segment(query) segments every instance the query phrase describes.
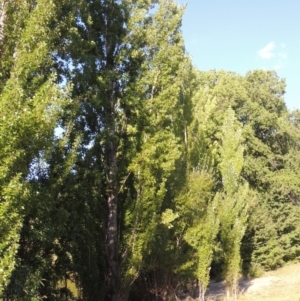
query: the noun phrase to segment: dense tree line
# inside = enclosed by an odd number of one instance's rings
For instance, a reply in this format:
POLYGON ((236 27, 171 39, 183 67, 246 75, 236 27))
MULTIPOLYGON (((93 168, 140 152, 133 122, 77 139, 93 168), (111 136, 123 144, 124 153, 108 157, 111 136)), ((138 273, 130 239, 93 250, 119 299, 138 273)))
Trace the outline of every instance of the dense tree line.
POLYGON ((272 71, 253 70, 244 76, 226 71, 203 72, 196 69, 185 51, 180 22, 185 9, 171 0, 89 0, 0 0, 0 294, 13 300, 171 300, 186 292, 202 300, 211 277, 226 280, 229 296, 237 295, 237 281, 240 275, 257 276, 264 270, 273 269, 300 258, 300 209, 299 205, 300 189, 300 113, 288 111, 284 102, 285 82, 272 71))

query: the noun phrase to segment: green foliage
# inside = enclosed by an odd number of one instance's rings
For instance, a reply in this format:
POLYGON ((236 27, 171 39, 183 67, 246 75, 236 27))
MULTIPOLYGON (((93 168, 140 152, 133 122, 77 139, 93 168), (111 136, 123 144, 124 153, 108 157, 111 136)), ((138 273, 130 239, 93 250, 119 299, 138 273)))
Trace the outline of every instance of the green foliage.
POLYGON ((219 229, 219 223, 217 215, 218 200, 213 199, 214 174, 213 169, 214 165, 215 145, 211 143, 209 136, 209 129, 208 122, 213 114, 215 108, 216 102, 209 94, 208 90, 200 88, 193 96, 193 104, 194 108, 192 121, 188 127, 187 162, 188 167, 186 184, 176 201, 176 205, 181 221, 181 227, 185 229, 184 239, 193 249, 192 256, 185 256, 185 260, 181 267, 178 271, 184 272, 188 272, 189 277, 195 277, 199 282, 199 298, 204 299, 204 294, 209 282, 209 275, 210 267, 213 257, 214 247, 216 243, 215 239, 219 229))
POLYGON ((196 90, 193 96, 193 118, 188 131, 188 149, 189 163, 190 167, 195 168, 199 165, 206 164, 208 168, 212 168, 214 166, 214 162, 217 146, 216 148, 216 143, 212 142, 212 137, 215 125, 213 124, 214 120, 214 113, 217 105, 216 98, 211 95, 210 91, 206 88, 201 87, 196 90))
POLYGON ((243 149, 241 145, 242 132, 241 129, 235 129, 235 121, 233 109, 227 109, 221 134, 222 144, 220 151, 221 157, 220 169, 222 177, 223 187, 223 193, 215 195, 219 202, 220 236, 220 240, 223 252, 224 266, 224 275, 231 294, 236 294, 238 274, 240 270, 241 261, 240 252, 240 245, 246 229, 246 224, 248 216, 248 208, 247 199, 249 195, 247 183, 241 183, 240 175, 243 165, 243 149))
POLYGON ((249 272, 247 276, 250 278, 257 278, 261 277, 264 273, 264 269, 263 268, 259 263, 253 262, 252 262, 250 267, 249 272))
POLYGON ((181 112, 174 108, 179 107, 185 107, 180 103, 181 99, 182 79, 180 75, 184 72, 183 67, 187 68, 188 63, 184 53, 181 34, 179 30, 182 13, 182 9, 171 1, 164 1, 153 16, 150 24, 146 26, 147 31, 144 38, 147 42, 149 55, 142 66, 141 76, 137 82, 138 88, 143 87, 141 96, 144 101, 140 109, 139 116, 143 131, 138 137, 138 148, 128 168, 129 172, 134 176, 134 182, 135 200, 129 199, 125 210, 125 226, 122 247, 126 255, 124 262, 124 277, 123 282, 125 286, 135 280, 143 267, 147 270, 147 265, 143 262, 145 256, 149 256, 152 251, 156 252, 155 239, 162 216, 166 217, 163 205, 167 190, 168 180, 174 172, 176 163, 181 153, 180 141, 184 130, 178 131, 181 112), (179 75, 174 78, 174 74, 179 75))
MULTIPOLYGON (((290 211, 284 217, 288 225, 291 217, 291 224, 295 224, 292 217, 297 211, 296 202, 298 185, 295 181, 298 177, 294 173, 296 169, 289 164, 287 158, 292 156, 295 160, 298 156, 294 153, 297 133, 290 122, 290 118, 287 113, 283 98, 285 86, 284 80, 279 79, 275 72, 271 71, 253 70, 243 77, 234 73, 222 71, 218 72, 214 71, 200 73, 199 79, 203 85, 209 87, 210 94, 216 98, 218 110, 214 112, 212 131, 210 137, 219 137, 217 132, 223 121, 226 108, 231 105, 235 112, 236 118, 240 121, 243 128, 242 135, 244 140, 243 144, 244 150, 244 162, 241 174, 256 194, 257 202, 253 204, 254 209, 250 215, 257 221, 252 225, 251 219, 246 231, 246 235, 243 241, 243 250, 244 267, 250 266, 251 258, 254 262, 258 262, 265 268, 269 269, 285 263, 282 247, 279 243, 280 237, 276 229, 282 222, 278 223, 280 211, 290 211), (287 204, 292 202, 292 206, 287 204)), ((297 236, 297 227, 288 227, 287 236, 297 236)), ((296 125, 297 117, 292 117, 292 124, 296 125)), ((296 249, 292 248, 293 256, 298 256, 296 249)), ((284 238, 284 242, 295 241, 284 238)))
POLYGON ((195 70, 185 52, 180 23, 185 9, 171 0, 151 1, 127 1, 39 0, 0 0, 0 284, 0 292, 16 300, 49 300, 76 299, 66 287, 60 286, 67 278, 77 285, 79 297, 85 300, 156 299, 189 287, 194 278, 198 278, 202 300, 209 281, 209 268, 212 262, 221 266, 228 284, 234 290, 242 260, 245 273, 256 276, 264 269, 271 269, 300 258, 299 184, 299 111, 288 114, 284 102, 285 82, 272 71, 254 70, 243 76, 231 72, 217 71, 202 72, 195 70))
POLYGON ((192 246, 196 250, 197 254, 197 267, 194 276, 198 279, 199 283, 200 290, 199 294, 203 300, 204 294, 209 283, 209 278, 210 266, 213 258, 213 254, 214 246, 216 243, 216 236, 219 230, 219 221, 217 217, 217 211, 218 201, 216 198, 206 206, 205 211, 197 217, 195 215, 193 223, 187 230, 184 237, 188 244, 192 246))
POLYGON ((7 284, 16 262, 15 256, 19 246, 19 237, 23 219, 30 196, 30 185, 26 180, 32 160, 41 152, 51 146, 54 129, 62 112, 64 106, 68 101, 67 92, 56 85, 56 75, 51 70, 52 63, 50 54, 51 46, 51 35, 47 29, 52 16, 53 2, 41 2, 31 14, 27 10, 29 5, 25 2, 24 6, 19 7, 16 11, 12 11, 13 4, 8 1, 5 39, 11 39, 11 18, 16 17, 16 22, 20 24, 22 30, 15 33, 18 40, 14 45, 14 54, 11 49, 9 54, 13 56, 13 64, 5 66, 11 70, 6 69, 6 75, 1 83, 2 87, 0 97, 1 112, 0 127, 0 156, 1 160, 0 171, 0 195, 1 201, 0 208, 1 222, 0 227, 1 247, 0 251, 1 257, 1 267, 2 271, 0 280, 1 286, 1 292, 7 284))

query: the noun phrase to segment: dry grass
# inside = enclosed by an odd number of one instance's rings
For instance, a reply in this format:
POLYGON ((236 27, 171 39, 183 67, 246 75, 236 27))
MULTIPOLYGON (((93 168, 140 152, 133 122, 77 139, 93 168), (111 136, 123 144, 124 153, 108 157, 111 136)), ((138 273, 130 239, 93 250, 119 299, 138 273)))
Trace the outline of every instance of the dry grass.
MULTIPOLYGON (((279 269, 278 270, 265 273, 262 277, 251 280, 245 280, 241 282, 241 292, 239 296, 238 301, 300 301, 300 263, 297 264, 289 265, 279 269)), ((224 297, 224 292, 220 295, 220 290, 225 286, 221 284, 214 284, 210 287, 210 291, 207 297, 207 301, 224 301, 228 300, 224 297)))
POLYGON ((263 277, 254 280, 253 288, 250 286, 247 292, 242 297, 241 295, 240 301, 245 301, 247 300, 252 301, 256 300, 257 301, 261 300, 270 301, 300 301, 300 264, 293 264, 295 265, 290 265, 271 272, 266 273, 263 277), (259 287, 260 282, 267 278, 271 280, 264 285, 259 287))

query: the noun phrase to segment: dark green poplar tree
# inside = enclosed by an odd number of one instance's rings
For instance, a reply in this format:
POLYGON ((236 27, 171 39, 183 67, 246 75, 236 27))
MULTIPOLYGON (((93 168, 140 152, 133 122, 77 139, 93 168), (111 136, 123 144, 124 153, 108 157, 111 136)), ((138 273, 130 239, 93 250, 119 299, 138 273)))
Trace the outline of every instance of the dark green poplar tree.
MULTIPOLYGON (((131 3, 107 1, 75 1, 71 2, 65 1, 61 8, 63 14, 58 17, 65 22, 58 22, 58 30, 62 38, 57 37, 53 57, 60 76, 65 82, 73 85, 72 97, 75 102, 65 114, 60 124, 67 138, 57 142, 48 161, 48 185, 52 188, 51 193, 57 198, 56 202, 67 214, 68 224, 62 232, 57 231, 53 248, 58 252, 57 256, 64 257, 69 251, 72 259, 61 265, 60 276, 64 268, 69 275, 73 274, 84 297, 92 300, 98 298, 118 298, 120 282, 118 245, 119 241, 118 200, 124 168, 122 160, 127 156, 121 152, 126 140, 124 130, 126 118, 123 107, 125 100, 125 83, 132 81, 136 72, 134 67, 135 61, 130 59, 127 47, 134 47, 134 42, 129 46, 124 39, 129 15, 128 8, 131 3), (72 208, 68 204, 71 199, 73 203, 72 208), (72 154, 77 154, 70 157, 70 162, 66 159, 72 154), (81 217, 76 210, 83 212, 81 217), (64 238, 65 234, 73 238, 64 238)), ((52 219, 53 225, 58 218, 59 213, 53 212, 57 217, 52 219)), ((61 264, 62 260, 58 257, 56 264, 61 264)), ((128 104, 127 112, 129 115, 130 109, 128 104)))
POLYGON ((52 144, 53 133, 64 106, 68 101, 68 96, 65 90, 56 85, 56 75, 50 53, 53 39, 53 33, 50 29, 51 18, 56 10, 53 2, 40 1, 38 5, 33 1, 1 1, 1 64, 3 68, 1 72, 1 79, 0 102, 1 107, 0 130, 0 152, 1 156, 0 177, 0 215, 1 257, 0 289, 2 293, 9 281, 17 260, 16 255, 19 245, 19 240, 23 219, 29 206, 32 195, 32 188, 27 179, 31 163, 52 144))
MULTIPOLYGON (((63 5, 68 26, 57 26, 64 37, 57 46, 54 56, 60 76, 68 83, 73 84, 74 115, 62 118, 61 126, 67 134, 69 121, 73 125, 69 134, 70 140, 66 142, 66 149, 78 148, 72 153, 78 153, 68 176, 62 183, 65 193, 60 193, 60 198, 67 200, 71 197, 79 209, 85 204, 84 210, 90 221, 85 221, 77 216, 79 224, 75 226, 77 235, 69 244, 72 257, 68 270, 74 272, 85 297, 93 299, 97 296, 114 300, 126 300, 131 286, 137 278, 145 263, 145 257, 153 247, 158 224, 161 219, 160 211, 166 191, 166 183, 180 154, 180 140, 184 135, 184 126, 179 125, 178 116, 183 120, 182 113, 175 109, 182 106, 182 81, 180 77, 188 65, 184 51, 180 28, 182 9, 171 1, 162 1, 155 13, 151 16, 152 3, 148 1, 142 2, 130 2, 93 1, 88 4, 84 1, 77 1, 73 6, 63 5), (99 283, 93 286, 88 279, 89 275, 95 275, 99 283), (69 183, 73 183, 75 192, 66 187, 69 183), (79 144, 74 143, 79 135, 81 139, 79 144)), ((62 158, 48 161, 54 179, 56 162, 63 162, 62 158)), ((57 157, 65 158, 65 154, 57 148, 57 157)))
POLYGON ((145 14, 151 7, 150 3, 143 3, 140 7, 134 3, 122 3, 107 1, 99 2, 95 0, 89 8, 82 5, 81 10, 81 21, 84 25, 78 24, 79 29, 83 32, 85 40, 83 55, 74 53, 74 60, 78 65, 75 80, 80 89, 76 92, 82 104, 82 109, 80 113, 82 132, 86 133, 88 129, 87 143, 94 143, 90 151, 95 157, 97 163, 95 171, 103 177, 98 180, 100 185, 97 189, 100 193, 97 199, 101 203, 107 215, 101 215, 104 233, 96 240, 103 239, 106 260, 105 279, 106 279, 104 296, 112 300, 127 300, 129 285, 123 278, 122 270, 121 241, 123 212, 121 211, 124 198, 121 192, 122 189, 126 190, 129 173, 127 169, 132 151, 134 154, 134 144, 128 139, 127 135, 132 136, 127 130, 136 118, 135 114, 139 113, 136 107, 138 99, 133 93, 140 97, 139 91, 134 89, 132 85, 139 74, 141 57, 140 49, 142 41, 138 34, 138 27, 143 32, 143 19, 140 15, 131 17, 138 20, 130 20, 129 7, 136 13, 142 14, 145 19, 145 14), (138 22, 142 22, 141 26, 138 22))

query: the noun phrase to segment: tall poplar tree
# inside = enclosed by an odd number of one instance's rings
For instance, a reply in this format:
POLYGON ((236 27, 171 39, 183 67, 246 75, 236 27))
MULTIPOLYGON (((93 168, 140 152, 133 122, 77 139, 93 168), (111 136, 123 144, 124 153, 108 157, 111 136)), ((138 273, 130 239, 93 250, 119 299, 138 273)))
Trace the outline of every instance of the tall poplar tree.
MULTIPOLYGON (((209 283, 209 276, 215 243, 216 236, 219 231, 219 222, 217 214, 218 200, 214 198, 214 186, 216 186, 214 175, 215 172, 216 146, 209 141, 209 130, 208 121, 212 119, 214 110, 216 109, 216 100, 205 87, 197 87, 198 89, 194 92, 193 99, 193 118, 188 131, 187 182, 185 187, 186 191, 177 201, 178 203, 179 214, 185 222, 186 231, 184 237, 188 244, 196 251, 196 255, 192 259, 197 261, 197 263, 189 264, 195 267, 194 272, 191 276, 195 277, 198 281, 199 291, 199 300, 204 300, 205 292, 209 283)), ((191 259, 187 258, 185 265, 191 259)))
POLYGON ((220 240, 222 248, 224 260, 224 274, 227 285, 227 296, 232 296, 236 299, 237 296, 238 276, 241 266, 240 248, 242 239, 244 235, 246 228, 248 204, 247 205, 248 191, 248 184, 243 182, 240 176, 243 165, 243 148, 241 144, 242 134, 241 128, 236 128, 234 111, 229 108, 226 112, 221 137, 222 145, 220 150, 221 160, 219 167, 222 176, 223 192, 219 192, 216 196, 220 201, 219 208, 220 230, 220 240))
POLYGON ((16 261, 15 256, 19 246, 19 237, 23 219, 31 198, 31 186, 27 179, 30 166, 35 158, 51 146, 54 130, 62 110, 68 98, 67 93, 56 84, 56 74, 53 68, 53 63, 51 56, 53 33, 50 27, 55 11, 55 6, 54 2, 41 1, 37 4, 33 1, 24 1, 20 3, 12 1, 1 1, 1 55, 4 60, 2 64, 0 99, 1 110, 0 129, 0 155, 1 159, 0 172, 0 233, 1 241, 0 250, 1 258, 0 288, 2 292, 8 282, 16 261), (9 42, 4 45, 5 40, 9 42))
POLYGON ((129 167, 129 171, 134 176, 133 180, 135 197, 128 199, 125 216, 124 240, 122 244, 125 256, 123 265, 125 285, 133 282, 142 271, 147 278, 147 272, 152 270, 156 263, 151 260, 155 257, 157 236, 161 235, 159 231, 166 200, 169 181, 175 170, 176 165, 184 146, 185 121, 187 117, 183 115, 189 104, 188 89, 185 85, 186 70, 191 70, 190 60, 185 55, 182 34, 180 30, 183 8, 172 1, 160 1, 159 6, 156 11, 146 24, 144 33, 145 45, 143 51, 145 56, 145 60, 141 67, 141 72, 139 80, 136 84, 140 92, 139 122, 133 126, 138 135, 136 152, 129 167))
MULTIPOLYGON (((76 182, 77 196, 69 190, 79 208, 82 201, 90 208, 98 208, 92 211, 85 211, 91 219, 91 224, 98 219, 94 230, 86 224, 85 228, 97 243, 90 247, 88 252, 96 264, 92 266, 86 263, 90 272, 101 276, 97 279, 101 282, 105 281, 102 296, 114 300, 126 299, 131 285, 138 276, 144 264, 144 257, 153 246, 153 240, 156 234, 157 222, 161 219, 160 210, 166 191, 166 183, 174 168, 174 164, 180 153, 179 141, 184 135, 184 127, 179 125, 177 118, 183 114, 175 109, 181 106, 182 84, 181 75, 188 64, 185 56, 180 27, 183 10, 176 4, 171 1, 162 1, 155 12, 151 12, 152 1, 137 2, 133 1, 92 1, 88 4, 84 1, 75 1, 74 6, 63 5, 63 9, 66 13, 64 24, 69 21, 68 27, 58 26, 65 37, 59 43, 54 56, 61 78, 74 86, 72 93, 75 105, 74 116, 68 116, 68 110, 60 125, 67 132, 69 119, 73 123, 67 148, 77 147, 77 155, 67 180, 62 185, 76 182), (81 179, 90 179, 90 192, 86 188, 81 179), (77 135, 81 137, 79 145, 75 143, 77 135), (101 262, 104 256, 104 267, 101 262), (89 197, 84 196, 83 190, 89 197)), ((80 240, 78 236, 71 244, 72 257, 82 260, 84 265, 86 248, 79 245, 80 241, 93 242, 89 239, 80 240)), ((79 269, 78 276, 84 293, 91 298, 96 295, 97 289, 88 284, 85 273, 79 269)), ((75 227, 84 232, 82 224, 75 227)), ((63 198, 68 199, 68 193, 63 198)))

